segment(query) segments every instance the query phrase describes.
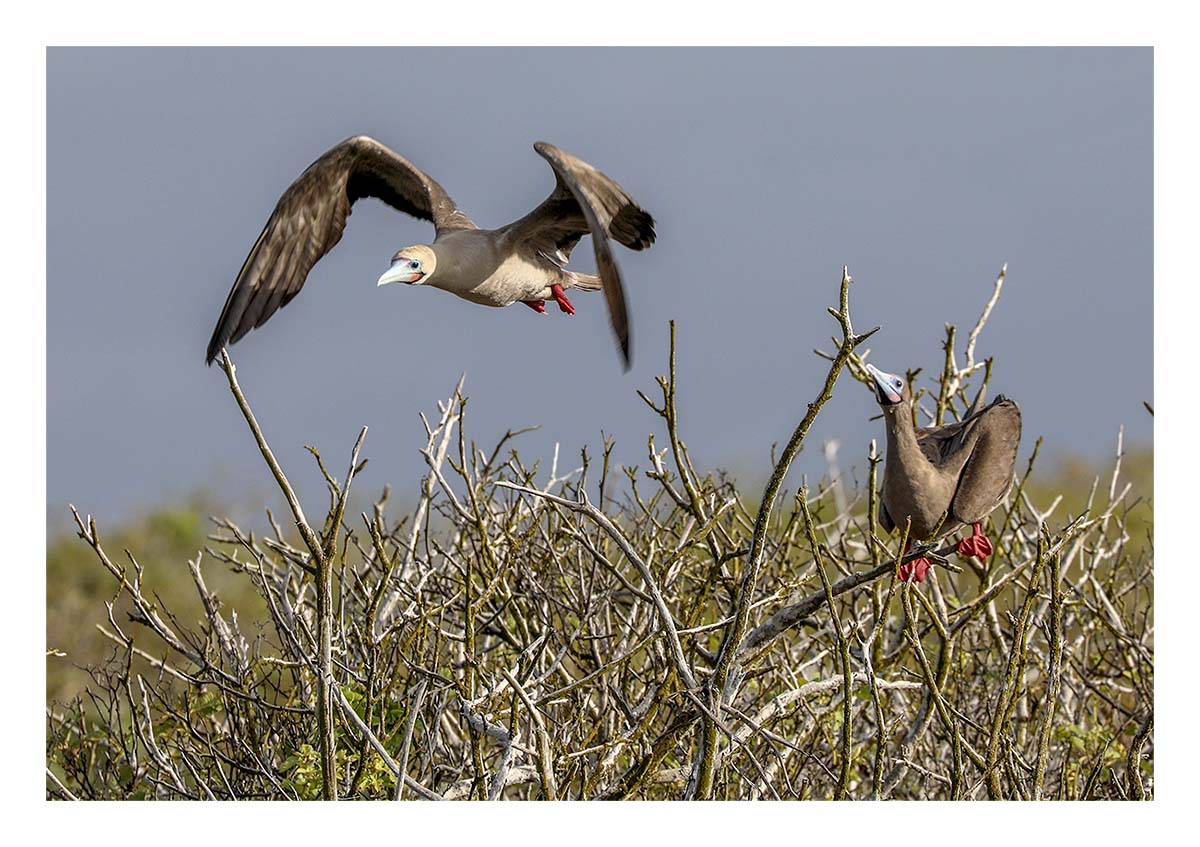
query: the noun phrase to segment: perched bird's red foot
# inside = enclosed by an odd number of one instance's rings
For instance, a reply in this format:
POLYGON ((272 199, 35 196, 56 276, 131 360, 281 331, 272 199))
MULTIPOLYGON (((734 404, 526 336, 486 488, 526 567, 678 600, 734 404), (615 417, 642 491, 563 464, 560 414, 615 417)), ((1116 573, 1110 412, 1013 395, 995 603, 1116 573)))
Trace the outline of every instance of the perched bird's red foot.
POLYGON ((564 290, 560 284, 552 284, 550 289, 553 298, 558 304, 562 312, 572 315, 575 315, 575 309, 566 296, 564 290))
POLYGON ((974 523, 972 535, 961 539, 956 546, 956 552, 963 557, 975 557, 982 561, 986 560, 994 551, 994 547, 988 538, 980 532, 980 523, 974 523))
MULTIPOLYGON (((902 581, 910 581, 923 582, 932 563, 927 557, 920 557, 901 564, 897 573, 898 578, 902 581)), ((911 541, 905 546, 905 553, 907 553, 912 545, 911 541)))
POLYGON ((921 557, 902 564, 898 571, 899 580, 906 581, 924 582, 928 570, 932 563, 928 558, 921 557))
POLYGON ((520 301, 535 311, 541 314, 545 313, 545 300, 534 300, 532 301, 520 301))

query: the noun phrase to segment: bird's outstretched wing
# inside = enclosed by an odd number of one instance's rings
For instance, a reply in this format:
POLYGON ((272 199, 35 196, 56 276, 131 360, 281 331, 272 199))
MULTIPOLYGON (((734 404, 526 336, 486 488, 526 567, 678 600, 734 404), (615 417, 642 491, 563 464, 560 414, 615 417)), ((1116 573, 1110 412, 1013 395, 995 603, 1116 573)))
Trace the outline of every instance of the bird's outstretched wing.
POLYGON ((655 241, 654 220, 617 183, 589 164, 545 142, 536 142, 533 148, 551 165, 556 177, 556 187, 547 199, 527 215, 504 228, 507 237, 525 242, 554 262, 564 264, 571 251, 583 235, 591 234, 598 269, 612 325, 627 369, 630 362, 630 336, 627 311, 621 276, 609 243, 610 237, 630 249, 643 250, 655 241))
POLYGON ((356 136, 337 144, 310 165, 281 197, 236 278, 209 343, 205 359, 210 365, 225 345, 233 343, 265 321, 299 292, 312 266, 339 242, 353 203, 362 197, 374 197, 401 211, 434 224, 437 232, 477 228, 436 181, 389 148, 366 136, 356 136))

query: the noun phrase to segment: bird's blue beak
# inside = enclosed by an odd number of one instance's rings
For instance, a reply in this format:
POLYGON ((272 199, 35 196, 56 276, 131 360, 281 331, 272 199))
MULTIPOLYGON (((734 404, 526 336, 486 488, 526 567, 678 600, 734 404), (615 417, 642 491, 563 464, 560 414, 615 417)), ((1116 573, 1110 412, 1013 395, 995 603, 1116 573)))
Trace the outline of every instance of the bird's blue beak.
POLYGON ((389 270, 378 278, 377 287, 392 283, 399 283, 414 284, 419 282, 425 275, 424 271, 412 268, 412 260, 406 257, 397 257, 393 262, 389 270))
POLYGON ((902 401, 903 380, 898 376, 886 373, 868 363, 865 367, 875 383, 877 398, 881 404, 896 404, 902 401))

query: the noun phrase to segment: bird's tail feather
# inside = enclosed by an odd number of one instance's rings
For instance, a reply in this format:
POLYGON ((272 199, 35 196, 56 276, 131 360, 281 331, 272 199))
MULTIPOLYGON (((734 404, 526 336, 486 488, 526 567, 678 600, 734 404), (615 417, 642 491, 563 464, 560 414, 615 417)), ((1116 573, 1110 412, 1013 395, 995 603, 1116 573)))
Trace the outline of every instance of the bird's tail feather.
POLYGON ((603 289, 600 277, 596 275, 576 272, 570 272, 572 281, 570 287, 586 291, 594 291, 603 289))

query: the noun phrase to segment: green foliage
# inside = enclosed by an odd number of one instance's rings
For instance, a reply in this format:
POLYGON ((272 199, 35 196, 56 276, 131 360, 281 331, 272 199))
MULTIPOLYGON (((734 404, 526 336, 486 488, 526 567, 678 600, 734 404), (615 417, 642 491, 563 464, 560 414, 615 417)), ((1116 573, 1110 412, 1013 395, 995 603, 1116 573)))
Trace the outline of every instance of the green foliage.
MULTIPOLYGON (((114 600, 114 586, 108 574, 96 565, 95 553, 79 541, 78 533, 63 533, 50 539, 47 549, 47 649, 66 654, 47 656, 47 701, 69 701, 84 691, 90 678, 86 669, 98 665, 113 652, 113 643, 98 635, 97 624, 111 630, 104 602, 114 600)), ((104 544, 121 558, 121 551, 133 551, 164 606, 175 611, 184 621, 200 621, 205 615, 185 564, 211 543, 207 538, 209 515, 222 510, 209 496, 197 494, 182 504, 161 507, 106 534, 104 544)), ((224 569, 212 569, 210 587, 225 602, 249 619, 261 618, 267 613, 261 597, 247 581, 224 569)), ((113 611, 119 624, 130 610, 120 598, 113 611)))
MULTIPOLYGON (((287 776, 283 781, 283 786, 293 791, 298 799, 313 800, 321 798, 322 781, 320 756, 318 752, 311 744, 305 743, 297 750, 289 755, 284 756, 279 768, 287 776)), ((339 770, 343 770, 345 758, 343 752, 339 750, 338 762, 339 770)))

